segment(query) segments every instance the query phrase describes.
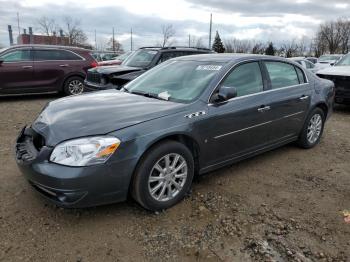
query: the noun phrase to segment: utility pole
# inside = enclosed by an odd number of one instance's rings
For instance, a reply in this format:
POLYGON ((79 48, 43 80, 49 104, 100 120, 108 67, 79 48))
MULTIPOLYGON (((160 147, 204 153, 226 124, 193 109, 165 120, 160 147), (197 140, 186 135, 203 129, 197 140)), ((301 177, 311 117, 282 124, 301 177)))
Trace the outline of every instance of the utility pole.
POLYGON ((97 37, 96 28, 94 31, 95 47, 95 50, 97 50, 97 37))
POLYGON ((211 47, 211 43, 212 29, 212 14, 210 14, 210 20, 209 35, 209 49, 213 48, 211 47))
POLYGON ((113 30, 112 43, 112 47, 114 53, 115 51, 115 37, 114 28, 113 26, 113 30))
POLYGON ((17 12, 17 19, 18 31, 18 35, 20 35, 20 27, 19 16, 19 12, 17 12))
POLYGON ((188 46, 191 47, 191 35, 189 33, 188 38, 188 46))
POLYGON ((133 51, 133 31, 131 27, 130 36, 130 42, 131 40, 130 45, 130 50, 133 51))

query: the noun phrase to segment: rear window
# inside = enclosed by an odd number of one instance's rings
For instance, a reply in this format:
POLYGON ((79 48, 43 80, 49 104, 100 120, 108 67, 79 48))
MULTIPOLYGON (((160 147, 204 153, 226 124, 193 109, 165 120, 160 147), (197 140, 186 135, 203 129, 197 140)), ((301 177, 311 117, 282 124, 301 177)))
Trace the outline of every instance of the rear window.
POLYGON ((34 50, 34 60, 37 61, 46 61, 73 60, 82 60, 82 58, 72 52, 64 50, 34 50))

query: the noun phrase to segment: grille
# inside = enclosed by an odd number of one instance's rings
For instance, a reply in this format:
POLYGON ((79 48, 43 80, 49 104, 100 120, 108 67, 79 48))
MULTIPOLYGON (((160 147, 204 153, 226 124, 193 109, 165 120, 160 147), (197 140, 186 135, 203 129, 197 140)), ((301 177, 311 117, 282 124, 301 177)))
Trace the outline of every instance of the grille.
POLYGON ((99 84, 101 80, 101 77, 99 73, 92 72, 88 72, 87 75, 87 81, 95 83, 98 83, 99 84))
POLYGON ((330 80, 334 82, 336 88, 339 89, 349 89, 350 91, 350 77, 348 76, 342 76, 324 75, 318 75, 319 77, 330 80))

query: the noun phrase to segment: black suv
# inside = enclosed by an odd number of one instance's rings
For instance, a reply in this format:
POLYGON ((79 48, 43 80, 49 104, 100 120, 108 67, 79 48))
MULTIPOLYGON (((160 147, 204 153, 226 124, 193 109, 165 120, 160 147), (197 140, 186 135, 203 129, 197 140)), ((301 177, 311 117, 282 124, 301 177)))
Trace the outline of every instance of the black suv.
POLYGON ((115 88, 120 89, 127 83, 136 78, 148 70, 161 63, 169 59, 182 56, 201 54, 212 53, 214 52, 209 49, 201 48, 175 47, 166 47, 162 48, 158 47, 143 47, 138 50, 128 57, 121 65, 98 67, 88 71, 87 76, 84 82, 85 87, 85 91, 96 91, 115 88))

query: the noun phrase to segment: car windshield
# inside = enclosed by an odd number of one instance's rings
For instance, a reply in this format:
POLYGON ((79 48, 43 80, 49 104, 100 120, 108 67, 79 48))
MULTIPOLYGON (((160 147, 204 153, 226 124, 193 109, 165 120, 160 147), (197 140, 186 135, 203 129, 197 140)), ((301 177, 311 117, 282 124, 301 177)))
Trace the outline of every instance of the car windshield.
POLYGON ((349 54, 345 56, 335 65, 338 66, 350 66, 350 54, 349 54))
POLYGON ((321 56, 319 59, 320 62, 329 61, 335 61, 341 58, 339 57, 341 56, 335 56, 327 55, 323 55, 325 56, 321 56))
POLYGON ((159 51, 153 50, 149 50, 141 49, 132 54, 124 60, 123 65, 131 67, 137 67, 144 68, 148 67, 158 52, 159 51))
POLYGON ((124 61, 132 52, 133 51, 128 51, 130 52, 127 52, 118 56, 113 59, 117 60, 124 61))
POLYGON ((128 92, 152 97, 160 99, 183 103, 188 103, 193 101, 200 96, 207 87, 210 82, 219 71, 223 65, 222 63, 214 62, 186 61, 174 61, 170 60, 150 70, 125 86, 124 90, 128 92))

